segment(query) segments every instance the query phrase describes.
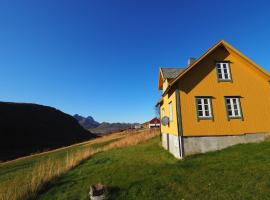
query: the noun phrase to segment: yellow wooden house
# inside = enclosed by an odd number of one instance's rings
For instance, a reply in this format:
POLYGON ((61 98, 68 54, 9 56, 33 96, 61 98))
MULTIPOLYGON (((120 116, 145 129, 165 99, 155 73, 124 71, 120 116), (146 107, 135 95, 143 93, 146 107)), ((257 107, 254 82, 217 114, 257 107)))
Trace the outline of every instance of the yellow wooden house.
POLYGON ((190 59, 186 68, 160 68, 159 74, 158 87, 162 92, 162 96, 157 105, 160 107, 161 125, 162 143, 163 147, 170 151, 175 157, 180 158, 187 155, 222 149, 235 144, 241 143, 256 142, 262 141, 270 134, 270 74, 222 39, 206 52, 198 59, 190 59))

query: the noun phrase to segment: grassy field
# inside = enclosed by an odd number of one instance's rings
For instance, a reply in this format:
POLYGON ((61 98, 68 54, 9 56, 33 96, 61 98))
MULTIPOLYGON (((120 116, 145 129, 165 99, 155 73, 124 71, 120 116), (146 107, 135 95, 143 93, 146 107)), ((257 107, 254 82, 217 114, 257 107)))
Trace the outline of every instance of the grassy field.
POLYGON ((93 140, 74 145, 39 154, 28 156, 0 164, 0 199, 6 200, 7 198, 12 199, 18 199, 16 193, 25 193, 23 191, 27 183, 28 184, 33 173, 33 170, 43 163, 50 161, 65 161, 67 156, 67 155, 71 155, 84 150, 89 149, 95 149, 103 146, 120 139, 126 137, 127 133, 118 133, 107 136, 93 140), (9 189, 15 186, 20 185, 22 189, 22 192, 18 191, 18 189, 9 189))
POLYGON ((0 163, 0 200, 8 200, 27 199, 29 198, 36 199, 36 194, 46 186, 48 182, 60 176, 78 165, 85 160, 97 153, 107 151, 115 148, 119 148, 137 144, 158 134, 157 130, 153 131, 127 132, 118 133, 82 143, 48 152, 38 154, 21 158, 8 162, 0 163))
POLYGON ((239 145, 220 151, 187 157, 183 160, 177 160, 161 148, 159 138, 154 138, 142 144, 122 149, 116 149, 106 152, 98 153, 90 159, 85 161, 77 167, 51 182, 46 188, 37 198, 41 200, 63 200, 88 199, 89 186, 92 184, 102 183, 108 186, 109 194, 109 199, 125 200, 128 199, 167 199, 180 199, 191 200, 204 199, 208 200, 217 199, 221 200, 238 199, 270 199, 270 143, 269 141, 258 144, 247 144, 239 145))

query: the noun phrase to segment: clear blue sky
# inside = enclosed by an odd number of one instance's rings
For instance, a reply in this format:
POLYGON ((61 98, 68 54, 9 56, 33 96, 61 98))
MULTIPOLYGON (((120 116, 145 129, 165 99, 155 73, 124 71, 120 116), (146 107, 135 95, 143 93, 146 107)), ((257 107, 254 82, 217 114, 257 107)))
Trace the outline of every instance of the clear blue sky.
POLYGON ((17 0, 0 0, 0 101, 31 102, 52 106, 70 114, 91 115, 99 121, 119 122, 142 122, 154 116, 154 106, 160 95, 157 89, 158 70, 160 66, 186 66, 188 57, 198 57, 206 50, 220 39, 224 39, 266 69, 270 71, 270 5, 265 1, 220 1, 216 0, 210 1, 204 0, 188 1, 174 0, 155 1, 123 0, 76 0, 72 1, 42 0, 17 0))

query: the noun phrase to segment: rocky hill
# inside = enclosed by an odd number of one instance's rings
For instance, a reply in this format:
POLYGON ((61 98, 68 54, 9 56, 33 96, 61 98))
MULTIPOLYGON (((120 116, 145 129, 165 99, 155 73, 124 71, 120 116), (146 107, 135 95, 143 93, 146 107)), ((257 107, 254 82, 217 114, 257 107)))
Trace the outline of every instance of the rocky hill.
POLYGON ((92 132, 99 135, 112 133, 117 132, 123 131, 128 129, 134 127, 134 124, 128 123, 112 123, 105 122, 101 123, 98 127, 89 129, 92 132))
POLYGON ((94 118, 90 116, 86 117, 80 116, 82 115, 75 114, 73 117, 86 129, 95 134, 99 135, 112 133, 121 131, 134 127, 135 123, 112 123, 104 122, 100 123, 94 120, 94 118))
POLYGON ((99 122, 95 121, 93 117, 90 116, 86 117, 80 116, 82 115, 75 114, 73 117, 78 121, 80 125, 84 127, 86 129, 95 128, 99 126, 100 124, 99 122))

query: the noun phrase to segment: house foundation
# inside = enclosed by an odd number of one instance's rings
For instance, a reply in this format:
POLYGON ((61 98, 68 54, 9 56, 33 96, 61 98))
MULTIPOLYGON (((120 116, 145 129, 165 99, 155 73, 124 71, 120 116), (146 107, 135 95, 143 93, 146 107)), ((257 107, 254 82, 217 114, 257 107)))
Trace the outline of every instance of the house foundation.
POLYGON ((171 153, 177 158, 181 158, 184 156, 201 153, 206 153, 206 152, 219 150, 238 144, 252 143, 257 142, 263 142, 266 138, 270 137, 270 133, 252 133, 234 136, 205 136, 199 137, 201 136, 191 137, 187 136, 181 137, 166 133, 162 133, 162 146, 171 153))
POLYGON ((179 159, 183 157, 181 152, 181 148, 180 148, 182 145, 181 141, 181 137, 170 134, 162 133, 162 146, 171 153, 177 158, 179 158, 179 159))

